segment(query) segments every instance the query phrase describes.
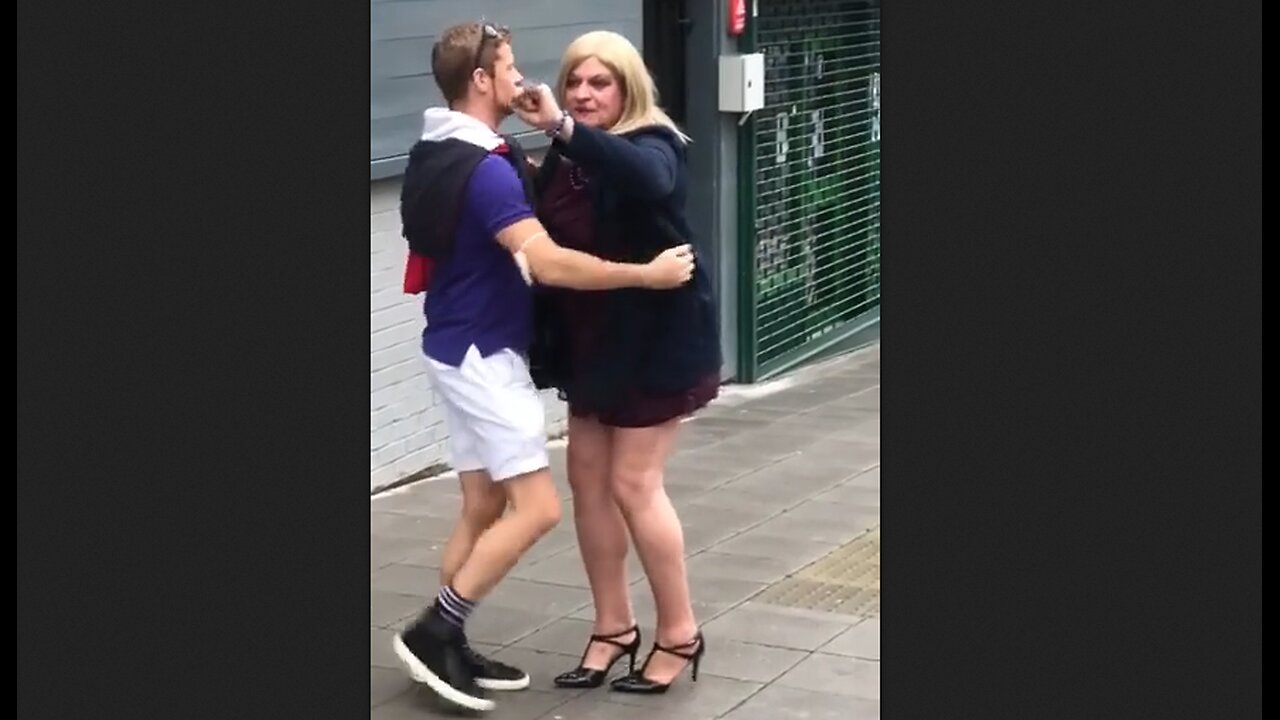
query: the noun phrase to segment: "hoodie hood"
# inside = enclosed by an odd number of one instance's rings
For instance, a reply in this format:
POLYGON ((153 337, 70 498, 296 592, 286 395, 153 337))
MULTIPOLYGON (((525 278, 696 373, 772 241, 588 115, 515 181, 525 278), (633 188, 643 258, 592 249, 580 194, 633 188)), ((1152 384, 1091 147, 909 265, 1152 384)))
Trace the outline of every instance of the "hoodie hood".
POLYGON ((503 138, 481 121, 469 115, 446 108, 430 108, 424 111, 424 121, 422 134, 420 139, 425 142, 440 142, 451 139, 465 142, 479 147, 489 153, 504 142, 503 138))
MULTIPOLYGON (((434 263, 445 262, 452 253, 455 230, 460 216, 464 192, 475 167, 489 155, 500 155, 513 166, 526 188, 526 195, 532 204, 532 189, 524 172, 524 156, 519 144, 512 139, 501 136, 478 119, 456 111, 438 107, 424 110, 422 136, 410 150, 401 188, 401 216, 404 236, 408 242, 412 263, 418 257, 434 263)), ((429 281, 430 269, 417 271, 415 278, 406 277, 406 291, 424 287, 429 281)))

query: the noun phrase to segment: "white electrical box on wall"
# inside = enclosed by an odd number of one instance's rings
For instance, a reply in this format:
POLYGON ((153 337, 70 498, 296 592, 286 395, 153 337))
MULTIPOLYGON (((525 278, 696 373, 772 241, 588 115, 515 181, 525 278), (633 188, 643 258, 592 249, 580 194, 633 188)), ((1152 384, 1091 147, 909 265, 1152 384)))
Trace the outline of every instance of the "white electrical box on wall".
POLYGON ((719 108, 720 112, 747 113, 764 108, 764 55, 760 53, 720 56, 719 61, 719 108))

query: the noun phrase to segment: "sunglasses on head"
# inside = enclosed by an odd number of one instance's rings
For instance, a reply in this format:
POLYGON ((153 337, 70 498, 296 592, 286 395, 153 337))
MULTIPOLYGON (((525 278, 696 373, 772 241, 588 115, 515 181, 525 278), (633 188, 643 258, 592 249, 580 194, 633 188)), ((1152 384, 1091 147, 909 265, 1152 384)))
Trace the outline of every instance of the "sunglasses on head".
POLYGON ((508 29, 504 27, 497 27, 486 22, 481 22, 481 36, 474 56, 473 69, 482 69, 481 61, 483 52, 488 41, 500 38, 508 29))

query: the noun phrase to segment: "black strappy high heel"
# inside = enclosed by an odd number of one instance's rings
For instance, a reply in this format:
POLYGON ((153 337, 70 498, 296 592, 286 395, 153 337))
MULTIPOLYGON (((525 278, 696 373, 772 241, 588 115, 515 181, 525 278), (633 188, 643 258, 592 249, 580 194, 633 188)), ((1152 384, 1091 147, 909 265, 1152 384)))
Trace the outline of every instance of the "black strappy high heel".
POLYGON ((655 642, 640 671, 634 671, 613 681, 610 689, 619 692, 638 694, 661 694, 666 692, 672 683, 659 683, 644 677, 644 672, 653 656, 657 652, 662 652, 679 657, 691 662, 691 680, 696 682, 700 662, 705 650, 705 643, 702 632, 698 631, 694 639, 684 644, 674 647, 665 647, 655 642), (696 649, 691 652, 681 652, 681 650, 693 647, 696 643, 696 649))
POLYGON ((629 656, 630 660, 629 672, 634 672, 636 659, 641 642, 639 627, 635 625, 628 629, 617 633, 606 635, 592 635, 578 667, 554 678, 555 685, 564 688, 595 688, 600 686, 614 664, 623 657, 629 656), (624 651, 613 658, 603 670, 583 667, 591 643, 602 642, 619 648, 624 651), (636 637, 629 643, 623 644, 616 639, 634 632, 636 637))

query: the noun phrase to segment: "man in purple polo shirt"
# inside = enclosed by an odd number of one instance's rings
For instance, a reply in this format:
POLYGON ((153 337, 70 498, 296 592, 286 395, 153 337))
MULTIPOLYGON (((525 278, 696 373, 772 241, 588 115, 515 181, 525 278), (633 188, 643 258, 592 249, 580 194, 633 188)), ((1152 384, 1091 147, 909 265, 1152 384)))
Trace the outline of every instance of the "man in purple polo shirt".
POLYGON ((560 518, 560 502, 549 470, 543 405, 533 383, 525 355, 532 333, 532 281, 584 290, 625 287, 672 288, 690 280, 694 261, 688 245, 668 250, 646 264, 613 263, 557 246, 535 219, 520 146, 501 137, 495 129, 522 99, 521 77, 514 63, 509 33, 481 23, 469 23, 444 30, 432 52, 432 71, 449 108, 427 109, 422 138, 411 151, 402 191, 401 214, 412 255, 405 287, 429 287, 424 305, 427 322, 422 345, 447 420, 452 463, 459 472, 463 495, 462 513, 442 556, 439 593, 434 604, 393 640, 393 648, 412 676, 451 702, 476 711, 495 707, 483 690, 519 690, 529 685, 527 673, 480 655, 466 643, 465 622, 476 605, 560 518))

